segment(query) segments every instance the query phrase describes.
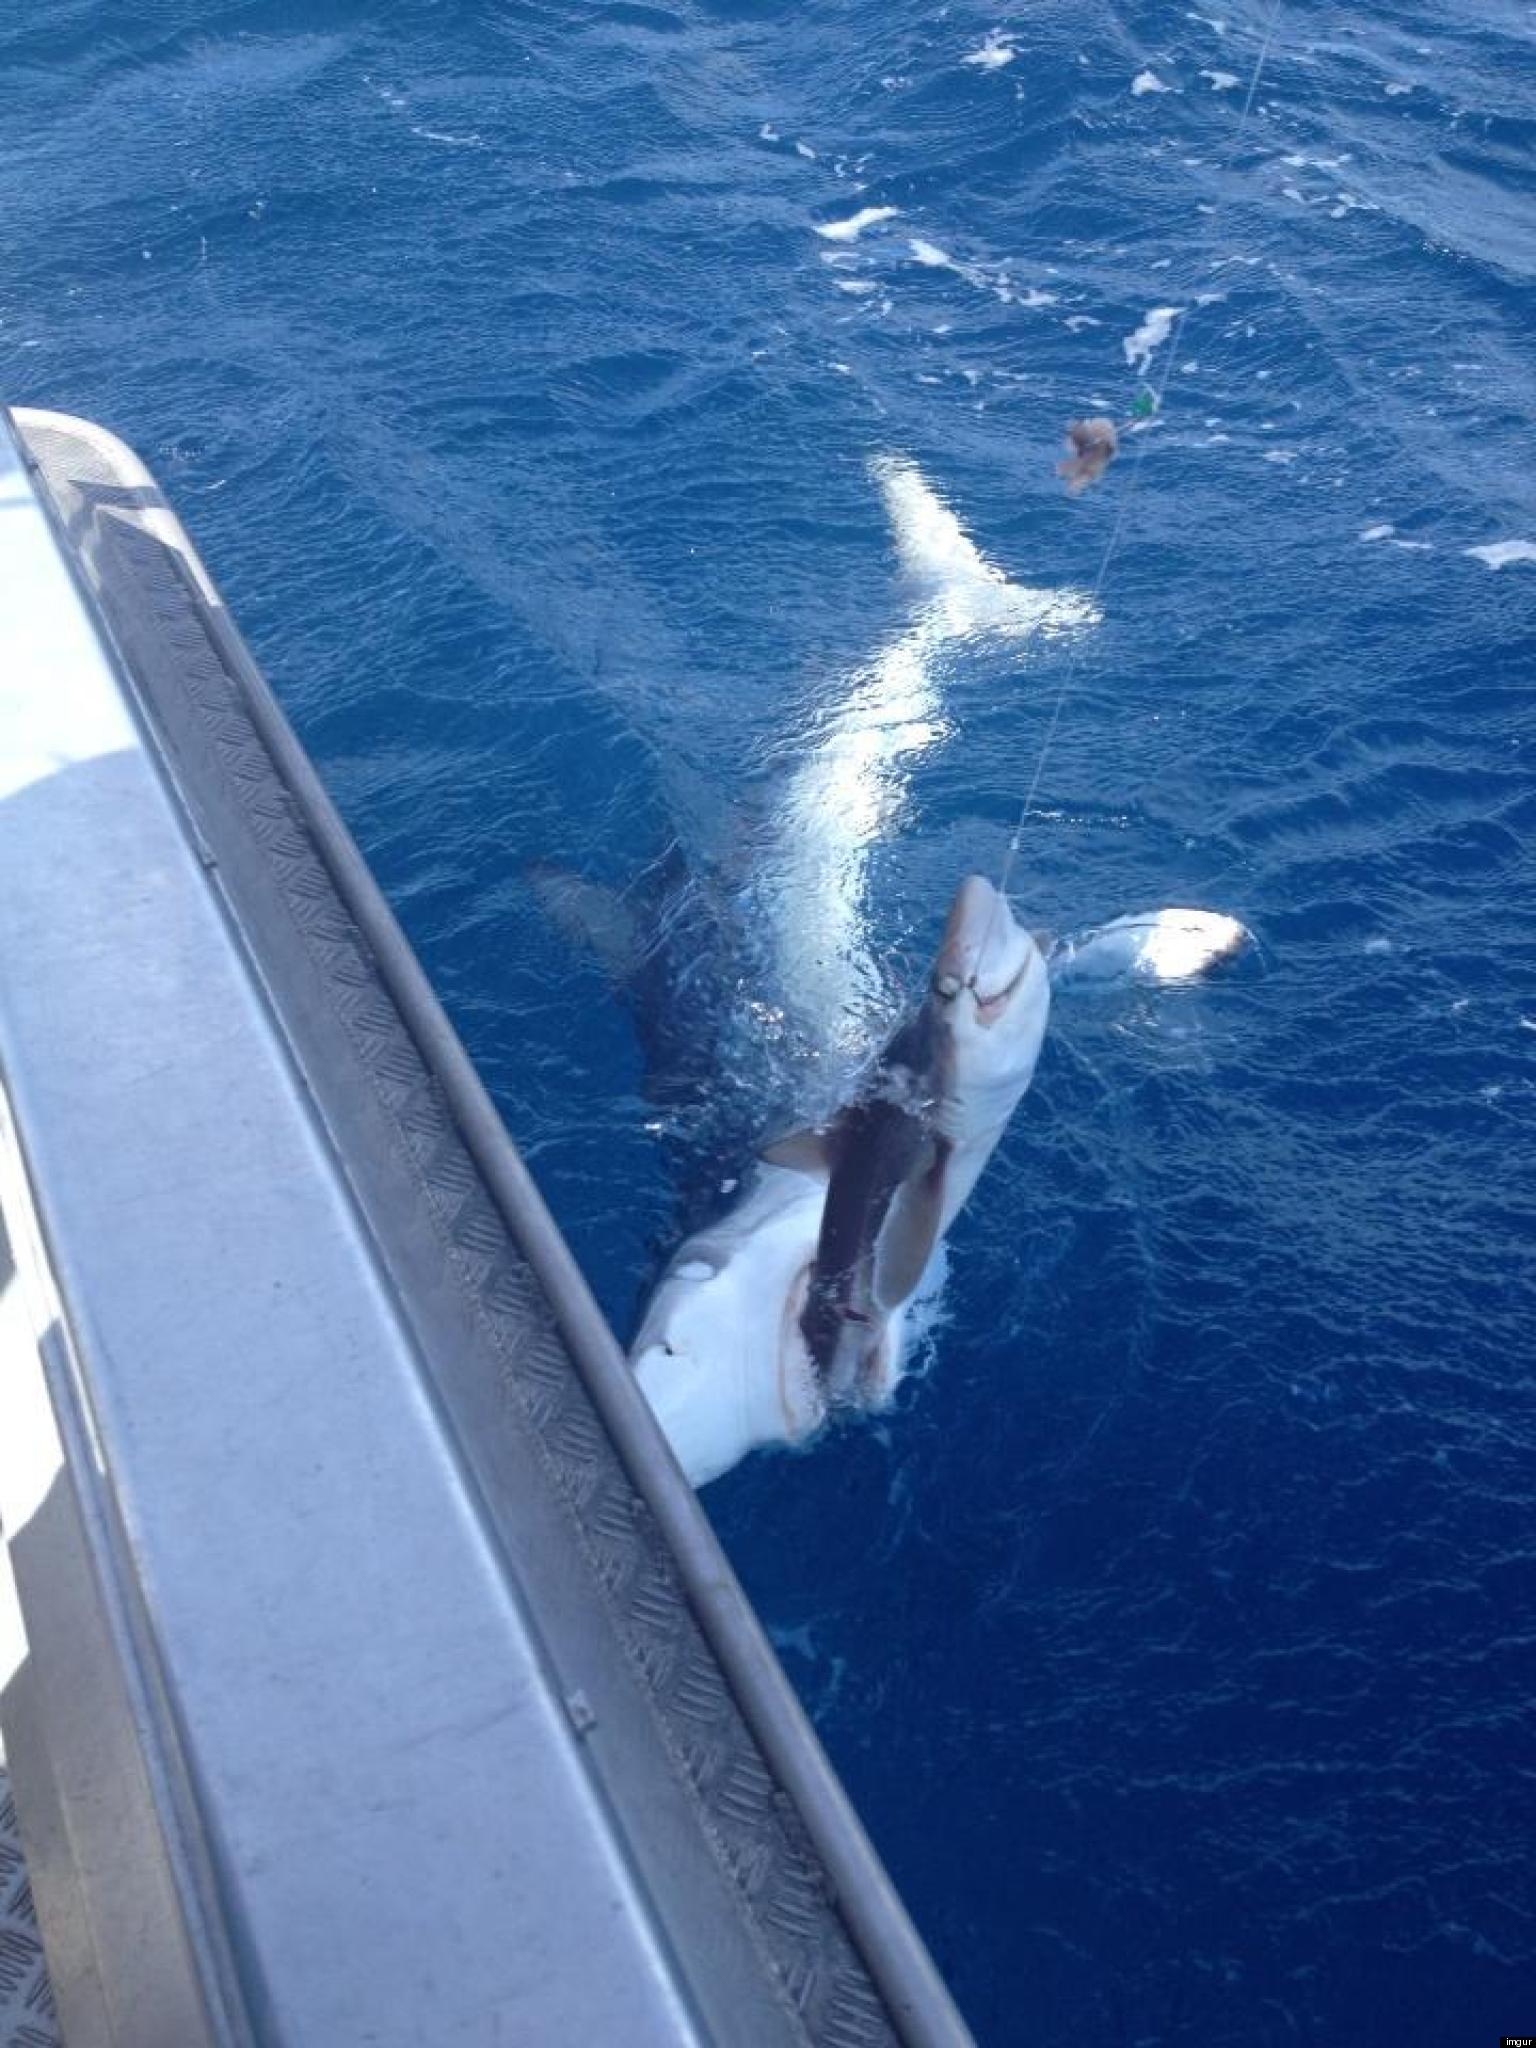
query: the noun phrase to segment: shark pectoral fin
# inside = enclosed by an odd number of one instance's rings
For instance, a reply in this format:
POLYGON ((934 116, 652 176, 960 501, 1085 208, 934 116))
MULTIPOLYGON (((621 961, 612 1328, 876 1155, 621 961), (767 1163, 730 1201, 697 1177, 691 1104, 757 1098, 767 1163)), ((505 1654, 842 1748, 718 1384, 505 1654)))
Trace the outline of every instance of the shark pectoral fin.
POLYGON ((875 1301, 886 1311, 895 1310, 915 1293, 942 1233, 945 1171, 950 1146, 940 1140, 923 1170, 908 1178, 897 1191, 879 1233, 875 1249, 872 1289, 875 1301))
POLYGON ((807 1127, 784 1135, 761 1148, 759 1157, 766 1163, 784 1167, 814 1176, 830 1177, 834 1163, 834 1153, 829 1134, 813 1127, 807 1127))
POLYGON ((639 919, 619 892, 549 863, 537 861, 525 865, 524 876, 534 897, 547 920, 569 942, 586 948, 594 957, 607 980, 620 987, 634 978, 645 956, 639 919))

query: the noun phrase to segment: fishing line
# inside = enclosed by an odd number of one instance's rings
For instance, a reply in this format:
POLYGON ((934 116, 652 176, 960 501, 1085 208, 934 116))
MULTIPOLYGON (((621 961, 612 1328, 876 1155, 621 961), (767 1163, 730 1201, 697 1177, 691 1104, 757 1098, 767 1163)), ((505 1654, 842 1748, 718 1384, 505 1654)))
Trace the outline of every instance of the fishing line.
MULTIPOLYGON (((1194 304, 1201 298, 1197 292, 1191 304, 1177 310, 1162 344, 1166 351, 1161 376, 1153 392, 1150 411, 1138 417, 1135 401, 1131 409, 1132 431, 1139 427, 1136 455, 1089 596, 1089 613, 1095 612, 1140 482, 1147 446, 1154 423, 1162 416, 1163 403, 1180 341, 1194 304)), ((1082 661, 1080 640, 1069 651, 1039 752, 1000 867, 997 885, 999 899, 1005 895, 1023 836, 1061 720, 1062 713, 1082 661)), ((1273 41, 1282 0, 1273 0, 1228 153, 1230 167, 1246 127, 1273 41)), ((1214 240, 1219 213, 1209 232, 1214 240)))

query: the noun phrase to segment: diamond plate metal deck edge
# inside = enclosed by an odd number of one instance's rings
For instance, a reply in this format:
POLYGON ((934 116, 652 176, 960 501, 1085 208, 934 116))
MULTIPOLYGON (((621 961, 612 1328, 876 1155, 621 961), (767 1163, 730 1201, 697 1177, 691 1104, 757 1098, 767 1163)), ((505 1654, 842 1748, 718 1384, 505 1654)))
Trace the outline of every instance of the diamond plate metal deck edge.
POLYGON ((15 1807, 4 1762, 0 1760, 0 2048, 61 2048, 43 1949, 36 1922, 15 1807))

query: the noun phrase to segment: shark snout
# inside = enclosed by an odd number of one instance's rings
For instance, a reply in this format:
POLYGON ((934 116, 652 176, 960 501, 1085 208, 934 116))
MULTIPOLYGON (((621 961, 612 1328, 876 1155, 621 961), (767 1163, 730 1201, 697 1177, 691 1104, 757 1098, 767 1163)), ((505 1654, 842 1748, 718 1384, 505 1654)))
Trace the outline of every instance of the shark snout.
POLYGON ((986 877, 974 875, 967 877, 956 893, 930 979, 931 992, 947 1005, 967 989, 973 992, 978 1019, 986 1026, 996 1018, 1027 973, 1038 948, 1017 923, 1005 898, 986 877))

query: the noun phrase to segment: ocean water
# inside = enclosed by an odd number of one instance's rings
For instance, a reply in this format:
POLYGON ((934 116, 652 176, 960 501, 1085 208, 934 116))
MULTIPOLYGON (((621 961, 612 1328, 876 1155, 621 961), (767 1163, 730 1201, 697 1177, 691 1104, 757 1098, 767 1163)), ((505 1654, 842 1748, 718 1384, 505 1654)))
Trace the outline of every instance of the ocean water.
POLYGON ((0 20, 0 393, 96 417, 135 443, 166 485, 399 913, 622 1335, 680 1231, 720 1204, 760 1136, 832 1097, 921 968, 960 874, 997 870, 1025 789, 1040 776, 1011 884, 1021 917, 1056 932, 1166 902, 1235 912, 1260 941, 1242 970, 1196 988, 1062 995, 1036 1083, 953 1237, 935 1332, 891 1414, 730 1474, 705 1501, 857 1803, 982 2043, 1479 2048, 1536 2026, 1536 1139, 1536 782, 1533 778, 1536 10, 1515 0, 1377 0, 1345 12, 1267 1, 795 6, 772 0, 15 1, 0 20), (1098 487, 1070 500, 1053 472, 1068 418, 1128 411, 1144 385, 1163 406, 1098 487))

